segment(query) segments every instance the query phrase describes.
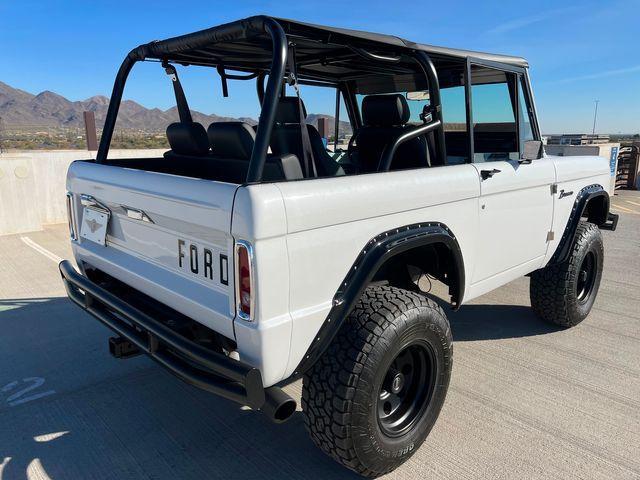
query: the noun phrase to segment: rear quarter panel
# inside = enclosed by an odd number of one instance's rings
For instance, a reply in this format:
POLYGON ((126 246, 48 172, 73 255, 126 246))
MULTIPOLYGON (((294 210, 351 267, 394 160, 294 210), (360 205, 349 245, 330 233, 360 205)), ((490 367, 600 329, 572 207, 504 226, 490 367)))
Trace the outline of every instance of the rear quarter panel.
MULTIPOLYGON (((276 232, 265 227, 264 238, 258 238, 260 228, 255 229, 256 259, 260 278, 258 295, 259 313, 257 324, 290 321, 290 342, 289 357, 279 377, 284 378, 290 375, 301 360, 327 316, 336 291, 361 250, 371 238, 389 229, 420 222, 438 221, 446 224, 453 232, 460 244, 466 269, 472 269, 475 259, 474 235, 477 230, 479 183, 478 174, 471 164, 450 167, 402 171, 272 184, 279 192, 286 219, 286 232, 282 238, 272 237, 276 232), (263 285, 277 283, 277 300, 265 314, 263 285), (283 250, 287 252, 288 262, 276 260, 283 250), (279 293, 285 290, 288 275, 288 295, 285 300, 279 293)), ((245 188, 249 197, 272 196, 262 185, 245 188)), ((240 345, 240 331, 246 327, 241 320, 236 320, 236 331, 240 345)), ((234 237, 241 222, 236 222, 234 209, 234 237)), ((274 353, 264 351, 267 357, 274 353)))
POLYGON ((287 222, 284 203, 279 189, 273 184, 262 184, 239 188, 234 204, 231 234, 235 240, 245 240, 253 245, 254 258, 253 267, 254 303, 253 321, 249 322, 236 317, 234 327, 240 358, 261 370, 265 385, 269 386, 284 378, 284 373, 289 357, 292 324, 289 309, 289 277, 287 243, 287 222))

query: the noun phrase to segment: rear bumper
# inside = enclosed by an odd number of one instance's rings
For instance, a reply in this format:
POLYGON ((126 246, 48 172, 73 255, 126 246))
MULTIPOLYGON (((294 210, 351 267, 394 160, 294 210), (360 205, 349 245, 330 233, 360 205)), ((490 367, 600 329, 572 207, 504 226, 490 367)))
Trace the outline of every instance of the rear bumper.
POLYGON ((184 381, 197 387, 243 405, 247 405, 254 409, 259 409, 264 406, 266 397, 261 374, 259 370, 240 361, 234 360, 222 354, 208 349, 182 336, 148 315, 125 302, 76 271, 68 261, 62 261, 59 266, 60 272, 68 295, 71 300, 116 333, 129 341, 168 370, 184 381))

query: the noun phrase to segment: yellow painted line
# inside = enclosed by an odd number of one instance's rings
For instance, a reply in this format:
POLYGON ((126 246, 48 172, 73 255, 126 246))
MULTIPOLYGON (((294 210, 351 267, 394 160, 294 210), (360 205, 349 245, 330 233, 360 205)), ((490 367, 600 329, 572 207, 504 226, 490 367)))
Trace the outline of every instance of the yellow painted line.
POLYGON ((625 202, 629 203, 636 206, 640 206, 640 203, 634 202, 629 200, 625 200, 625 202))
POLYGON ((640 213, 628 208, 619 206, 614 204, 611 204, 611 207, 617 210, 619 210, 628 213, 640 215, 640 213))

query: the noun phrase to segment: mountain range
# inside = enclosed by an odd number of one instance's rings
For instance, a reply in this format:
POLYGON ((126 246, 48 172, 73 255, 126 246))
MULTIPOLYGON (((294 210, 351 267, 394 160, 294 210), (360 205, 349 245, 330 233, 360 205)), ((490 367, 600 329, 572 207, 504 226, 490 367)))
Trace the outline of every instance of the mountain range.
MULTIPOLYGON (((83 111, 91 111, 95 112, 96 124, 100 129, 104 122, 110 98, 99 95, 80 101, 71 101, 60 95, 50 91, 44 91, 38 94, 33 94, 10 86, 0 81, 0 116, 6 128, 30 130, 46 127, 61 128, 84 128, 83 111)), ((147 108, 132 100, 123 100, 120 106, 116 128, 135 131, 156 132, 164 131, 167 125, 179 119, 176 106, 166 110, 155 108, 147 108)), ((235 121, 240 120, 255 126, 257 120, 248 117, 235 118, 204 113, 192 110, 193 120, 207 126, 212 122, 235 121)), ((317 125, 318 117, 326 117, 330 119, 329 126, 330 134, 333 134, 333 117, 321 114, 310 114, 307 122, 317 125)), ((340 122, 342 131, 351 131, 349 122, 340 122)))
MULTIPOLYGON (((95 113, 96 125, 100 128, 104 123, 109 103, 109 98, 104 96, 94 96, 82 101, 71 101, 60 95, 50 91, 44 91, 36 95, 12 87, 0 81, 0 114, 6 126, 15 127, 42 127, 75 128, 83 127, 83 111, 91 111, 95 113)), ((178 120, 177 108, 173 107, 167 110, 156 108, 149 109, 131 100, 124 100, 120 106, 117 123, 117 127, 121 129, 148 131, 164 131, 167 125, 178 120)), ((201 123, 205 126, 212 122, 241 120, 251 124, 256 124, 256 120, 249 118, 242 118, 238 119, 214 115, 208 115, 193 110, 192 115, 194 120, 201 123)))

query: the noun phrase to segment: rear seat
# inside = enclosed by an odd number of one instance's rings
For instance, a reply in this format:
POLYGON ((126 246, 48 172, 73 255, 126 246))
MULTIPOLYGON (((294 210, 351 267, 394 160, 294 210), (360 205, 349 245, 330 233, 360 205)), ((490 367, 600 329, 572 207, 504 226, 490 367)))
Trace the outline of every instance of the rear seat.
MULTIPOLYGON (((245 181, 255 140, 255 130, 249 125, 242 122, 216 122, 211 124, 207 130, 198 122, 186 123, 177 122, 169 125, 166 132, 171 149, 165 153, 162 165, 154 164, 154 170, 178 175, 234 183, 241 183, 245 181)), ((295 155, 269 155, 265 163, 263 177, 264 181, 276 181, 302 179, 303 175, 299 161, 295 155)))
MULTIPOLYGON (((296 97, 282 97, 279 102, 270 144, 272 151, 276 154, 290 153, 296 155, 302 161, 303 153, 303 146, 301 132, 300 105, 302 108, 302 114, 306 117, 307 113, 303 102, 296 97)), ((312 124, 306 124, 318 177, 340 176, 346 174, 341 166, 328 154, 322 139, 317 129, 312 124)))
POLYGON ((240 122, 214 122, 207 128, 208 143, 216 157, 240 160, 245 160, 250 159, 255 141, 255 132, 248 123, 240 122))
POLYGON ((166 133, 171 149, 164 153, 164 158, 160 164, 154 164, 154 170, 172 174, 197 178, 204 178, 204 167, 210 157, 209 146, 206 131, 202 125, 196 122, 188 123, 183 123, 178 122, 170 124, 167 128, 166 133))
MULTIPOLYGON (((242 122, 215 122, 210 125, 207 130, 208 139, 214 160, 212 163, 218 173, 215 179, 220 179, 218 175, 224 175, 226 181, 233 181, 240 184, 245 180, 255 140, 255 131, 249 124, 242 122)), ((263 180, 268 181, 294 180, 303 178, 300 162, 295 155, 285 154, 287 155, 269 155, 265 163, 263 174, 263 180)))
POLYGON ((171 149, 170 151, 165 153, 165 157, 205 157, 209 152, 209 144, 206 132, 202 124, 196 122, 188 123, 183 123, 177 122, 170 124, 167 128, 166 133, 171 149))

